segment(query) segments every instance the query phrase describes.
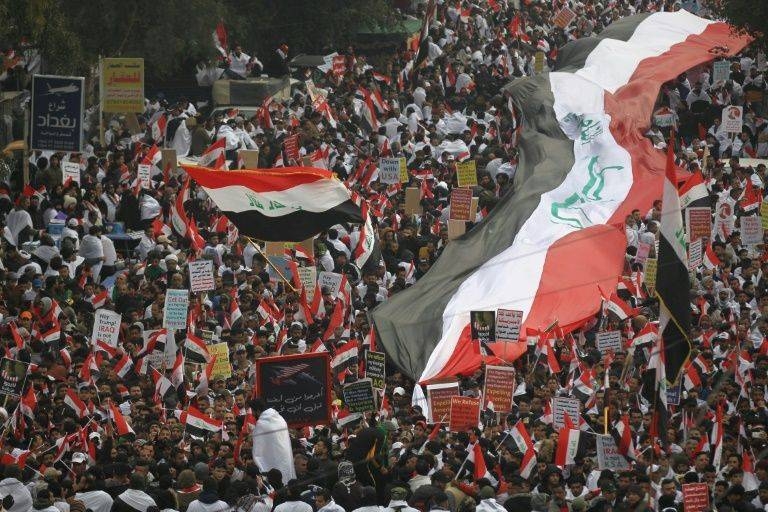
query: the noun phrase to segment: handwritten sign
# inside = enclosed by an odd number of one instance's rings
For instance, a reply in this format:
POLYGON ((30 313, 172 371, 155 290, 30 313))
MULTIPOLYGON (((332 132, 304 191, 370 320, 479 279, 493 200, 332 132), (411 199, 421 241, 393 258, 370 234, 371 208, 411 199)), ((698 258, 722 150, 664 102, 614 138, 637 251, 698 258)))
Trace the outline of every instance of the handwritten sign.
POLYGON ((101 99, 101 111, 109 113, 141 113, 145 111, 144 100, 144 58, 103 58, 101 62, 101 81, 100 85, 101 99))
POLYGON ((307 299, 308 303, 312 303, 316 289, 317 281, 317 270, 315 266, 297 267, 298 276, 299 280, 306 291, 307 299))
POLYGON ((385 370, 386 360, 385 352, 366 351, 366 357, 365 376, 371 380, 373 388, 381 390, 385 389, 385 378, 386 374, 385 370))
POLYGON ((321 271, 318 275, 318 279, 320 287, 328 287, 331 293, 334 297, 339 294, 342 280, 342 275, 337 273, 329 272, 325 271, 321 271))
POLYGON ((227 343, 223 342, 224 343, 219 343, 208 345, 209 354, 216 357, 211 376, 211 379, 225 378, 224 379, 231 377, 232 371, 229 355, 229 348, 227 343))
POLYGON ((84 108, 84 78, 40 75, 33 75, 30 123, 30 149, 46 151, 52 150, 81 152, 83 145, 83 131, 82 127, 84 108))
POLYGON ((690 242, 688 249, 688 266, 689 270, 694 270, 700 266, 703 258, 702 245, 703 240, 700 238, 694 242, 690 242))
POLYGON ((458 382, 448 383, 431 384, 427 385, 427 397, 430 415, 429 420, 430 423, 440 422, 447 418, 450 412, 451 402, 451 397, 460 395, 458 382))
POLYGON ((112 347, 117 347, 119 341, 120 327, 122 315, 113 311, 102 308, 97 310, 95 314, 94 323, 91 340, 94 345, 101 342, 112 347))
POLYGON ((682 485, 683 498, 683 502, 686 512, 706 512, 710 510, 709 497, 710 499, 709 491, 707 483, 691 483, 682 485))
POLYGON ((350 412, 364 412, 376 410, 374 392, 371 379, 365 378, 344 386, 343 393, 344 404, 349 408, 350 412))
POLYGON ((722 112, 722 122, 723 130, 727 133, 741 133, 743 125, 743 107, 730 105, 725 107, 722 112))
POLYGON ((455 188, 451 191, 450 202, 450 214, 449 219, 459 221, 473 221, 474 219, 473 212, 471 211, 472 195, 472 190, 468 188, 455 188))
POLYGON ((407 167, 407 162, 405 157, 399 157, 399 169, 400 183, 407 183, 410 179, 407 167))
POLYGON ((730 63, 724 60, 720 60, 713 63, 713 68, 712 81, 714 85, 718 82, 724 82, 729 79, 730 73, 730 63))
POLYGON ((553 23, 557 26, 564 29, 576 18, 575 12, 569 8, 570 7, 565 6, 557 13, 553 19, 553 23))
POLYGON ((620 471, 630 469, 630 465, 624 456, 620 453, 612 436, 608 435, 596 435, 596 440, 598 464, 598 469, 603 470, 620 471))
POLYGON ((742 243, 746 245, 754 245, 763 243, 763 229, 760 217, 753 215, 749 216, 744 216, 740 217, 740 230, 742 243))
POLYGON ((325 352, 274 357, 256 359, 256 390, 259 396, 266 404, 279 412, 291 428, 322 424, 329 425, 331 418, 331 384, 329 372, 329 354, 325 352))
POLYGON ((137 176, 141 187, 145 189, 151 189, 151 165, 147 164, 139 164, 137 167, 137 176))
POLYGON ((553 420, 553 425, 555 429, 560 429, 564 427, 564 413, 567 413, 572 422, 576 423, 580 413, 581 402, 578 398, 566 397, 555 397, 552 402, 553 420))
POLYGON ((708 238, 711 234, 712 228, 712 218, 711 209, 708 207, 688 207, 685 211, 686 228, 691 242, 704 237, 708 238))
POLYGON ((458 162, 456 165, 457 170, 458 186, 461 187, 471 187, 477 185, 477 173, 476 162, 473 160, 468 160, 463 162, 458 162))
POLYGON ((190 289, 193 293, 209 291, 215 289, 215 279, 213 269, 213 264, 212 260, 200 259, 188 262, 188 268, 190 280, 190 289))
POLYGON ((163 327, 170 329, 185 329, 187 325, 187 319, 189 300, 189 291, 185 289, 167 289, 166 291, 164 308, 163 327))
POLYGON ((0 362, 0 394, 16 397, 20 397, 24 389, 29 363, 17 360, 7 358, 3 358, 0 362))
POLYGON ((61 163, 62 175, 62 181, 65 185, 69 182, 76 184, 78 187, 80 184, 80 165, 76 162, 72 162, 66 161, 61 163))
POLYGON ((493 405, 494 412, 508 412, 512 411, 513 401, 513 394, 515 387, 515 371, 514 367, 508 366, 492 366, 488 365, 486 369, 483 394, 484 402, 484 408, 487 409, 490 401, 493 405))
POLYGON ((644 272, 644 281, 648 289, 655 289, 657 270, 657 259, 653 258, 650 258, 646 260, 644 272))
POLYGON ((622 346, 621 331, 617 330, 598 332, 596 336, 596 344, 597 348, 600 352, 604 353, 610 350, 615 353, 622 351, 622 346))
POLYGON ((449 423, 449 429, 453 432, 460 432, 469 430, 477 427, 479 419, 480 409, 480 399, 472 397, 453 396, 450 398, 449 423))
POLYGON ((496 341, 514 342, 518 341, 522 324, 523 312, 519 310, 498 309, 496 312, 496 341))
POLYGON ((400 158, 380 158, 379 163, 379 181, 384 184, 395 184, 400 183, 400 158))

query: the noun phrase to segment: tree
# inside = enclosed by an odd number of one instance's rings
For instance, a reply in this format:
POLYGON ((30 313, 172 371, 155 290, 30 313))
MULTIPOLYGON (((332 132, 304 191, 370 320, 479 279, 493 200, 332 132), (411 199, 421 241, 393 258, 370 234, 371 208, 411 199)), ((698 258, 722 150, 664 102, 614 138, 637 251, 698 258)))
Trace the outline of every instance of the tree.
POLYGON ((712 8, 718 15, 724 18, 740 30, 744 31, 755 38, 753 46, 765 50, 768 46, 768 3, 764 0, 724 0, 721 2, 707 2, 713 4, 712 8))

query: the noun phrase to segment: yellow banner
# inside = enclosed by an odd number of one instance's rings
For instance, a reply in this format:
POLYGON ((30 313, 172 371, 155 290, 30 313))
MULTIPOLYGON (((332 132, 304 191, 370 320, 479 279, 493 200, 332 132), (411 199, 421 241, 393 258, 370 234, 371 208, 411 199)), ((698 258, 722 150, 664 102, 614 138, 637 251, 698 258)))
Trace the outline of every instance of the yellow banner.
POLYGON ((409 180, 409 176, 408 172, 406 158, 402 156, 399 160, 399 178, 401 183, 407 183, 409 180))
POLYGON ((768 202, 761 203, 759 212, 761 217, 761 223, 764 231, 768 231, 768 202))
POLYGON ((473 160, 469 160, 464 162, 460 162, 456 164, 457 169, 458 185, 460 187, 468 187, 477 185, 477 179, 476 162, 473 160))
POLYGON ((645 263, 644 281, 648 289, 655 289, 656 280, 657 272, 657 259, 652 258, 648 258, 645 263))
POLYGON ((208 345, 208 350, 211 356, 215 356, 216 359, 212 373, 211 379, 228 378, 232 376, 231 365, 229 358, 229 351, 227 343, 218 343, 216 344, 208 345))
POLYGON ((144 58, 104 58, 101 62, 101 76, 100 87, 102 112, 113 113, 139 113, 144 112, 144 58))

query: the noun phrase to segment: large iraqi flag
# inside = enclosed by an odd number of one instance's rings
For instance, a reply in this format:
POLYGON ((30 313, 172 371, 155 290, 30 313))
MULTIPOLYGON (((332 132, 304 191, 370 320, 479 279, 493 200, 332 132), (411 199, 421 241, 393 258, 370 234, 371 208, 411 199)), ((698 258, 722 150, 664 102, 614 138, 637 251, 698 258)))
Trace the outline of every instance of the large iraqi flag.
POLYGON ((685 11, 630 16, 613 23, 597 37, 573 41, 559 51, 556 71, 513 82, 504 89, 522 126, 515 194, 506 196, 479 227, 449 244, 430 272, 415 285, 372 311, 380 341, 399 367, 421 382, 472 372, 482 363, 503 357, 511 361, 527 351, 526 342, 489 344, 494 355, 482 356, 470 337, 470 310, 504 309, 523 310, 523 336, 527 329, 542 331, 556 321, 564 333, 581 326, 601 308, 601 289, 613 290, 621 273, 626 243, 622 222, 634 207, 646 212, 661 194, 665 171, 665 156, 642 135, 648 128, 660 86, 682 72, 722 54, 735 55, 749 40, 732 32, 727 24, 705 20, 685 11))
POLYGON ((342 182, 334 178, 330 171, 311 167, 282 168, 278 170, 251 170, 217 171, 195 166, 183 166, 188 174, 198 183, 227 218, 236 225, 240 233, 264 241, 300 241, 305 240, 334 225, 342 222, 363 223, 361 208, 352 199, 349 191, 342 182))

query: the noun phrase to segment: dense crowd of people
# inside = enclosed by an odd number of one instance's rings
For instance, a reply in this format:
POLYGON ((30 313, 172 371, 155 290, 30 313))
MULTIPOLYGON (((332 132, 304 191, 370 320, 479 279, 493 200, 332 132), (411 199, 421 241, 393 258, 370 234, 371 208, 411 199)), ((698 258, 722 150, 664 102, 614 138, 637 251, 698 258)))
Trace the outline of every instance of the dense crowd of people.
MULTIPOLYGON (((353 49, 344 50, 344 69, 298 87, 289 99, 266 101, 250 119, 239 111, 206 118, 190 102, 151 98, 134 131, 116 116, 109 125, 103 148, 95 141, 86 154, 32 154, 30 186, 0 194, 3 224, 0 312, 5 357, 29 364, 24 387, 4 402, 0 494, 6 512, 225 512, 301 512, 448 511, 452 512, 683 511, 683 484, 705 482, 717 511, 768 510, 767 412, 768 292, 765 245, 742 245, 739 232, 741 217, 757 214, 752 199, 764 190, 766 166, 740 166, 741 159, 768 155, 768 125, 763 118, 765 57, 749 50, 730 60, 725 79, 713 81, 713 64, 701 65, 664 86, 647 136, 661 149, 676 128, 679 166, 704 178, 714 213, 723 214, 725 227, 708 246, 706 261, 691 274, 694 349, 663 437, 649 435, 653 404, 643 400, 641 371, 648 362, 647 326, 659 313, 643 280, 644 259, 655 254, 661 204, 626 218, 627 263, 619 294, 638 310, 624 321, 606 311, 580 331, 562 337, 553 331, 556 368, 533 351, 513 363, 518 373, 512 412, 483 411, 480 428, 455 433, 430 419, 412 379, 389 366, 382 403, 355 422, 344 423, 340 386, 359 377, 354 363, 334 380, 332 422, 289 430, 293 456, 288 473, 256 464, 251 432, 268 406, 254 392, 256 359, 320 350, 334 354, 348 343, 360 343, 360 360, 375 341, 368 312, 426 274, 450 242, 447 226, 450 192, 458 186, 456 164, 471 159, 477 164, 475 225, 505 196, 516 192, 517 122, 500 90, 509 81, 522 79, 542 70, 554 69, 559 48, 570 41, 599 34, 609 23, 630 14, 680 9, 679 0, 521 2, 484 0, 477 2, 439 2, 421 57, 405 46, 375 68, 353 49), (239 151, 257 149, 260 169, 307 164, 329 169, 369 203, 378 233, 382 261, 363 270, 352 265, 357 228, 340 224, 320 234, 311 244, 287 247, 279 256, 243 237, 181 169, 161 166, 159 147, 175 148, 179 158, 198 158, 221 167, 239 168, 239 151), (582 433, 575 463, 556 466, 559 429, 552 424, 551 398, 573 394, 576 378, 590 387, 578 425, 582 433), (166 289, 190 289, 189 261, 212 259, 216 280, 212 292, 190 293, 188 330, 170 331, 159 348, 166 289), (174 362, 190 339, 205 335, 228 346, 232 376, 207 379, 205 364, 174 362), (622 471, 600 468, 594 436, 625 423, 636 452, 622 471), (348 276, 340 291, 319 285, 308 323, 299 280, 286 269, 308 266, 348 276), (103 307, 122 315, 117 348, 91 343, 96 311, 103 307), (376 167, 380 157, 406 158, 407 183, 381 184, 376 167), (610 328, 621 330, 627 353, 603 354, 595 349, 595 332, 610 328), (201 438, 188 432, 182 415, 193 408, 222 424, 201 438), (728 105, 744 106, 744 129, 735 136, 720 129, 720 113, 728 105), (511 435, 513 426, 528 432, 536 464, 522 472, 529 457, 511 435), (405 212, 405 187, 419 188, 421 213, 405 212), (567 3, 576 17, 565 29, 554 25, 553 16, 567 3), (64 180, 63 161, 80 163, 80 181, 64 180), (167 356, 169 345, 175 348, 160 369, 143 364, 153 351, 167 356), (141 163, 152 165, 151 185, 143 187, 136 173, 141 163), (172 218, 180 206, 191 225, 182 233, 172 218), (208 157, 218 141, 226 162, 208 157), (481 456, 489 472, 477 475, 481 456)), ((221 63, 232 77, 260 73, 262 63, 236 46, 221 63)), ((457 378, 466 397, 483 393, 483 369, 457 378)), ((407 14, 422 20, 425 3, 407 14)), ((288 58, 288 47, 280 47, 278 63, 288 58)))

